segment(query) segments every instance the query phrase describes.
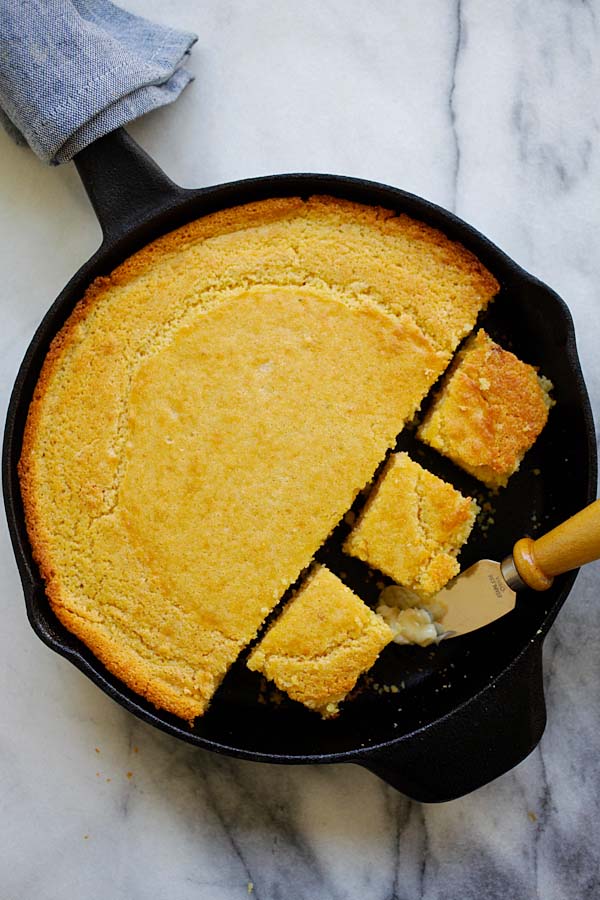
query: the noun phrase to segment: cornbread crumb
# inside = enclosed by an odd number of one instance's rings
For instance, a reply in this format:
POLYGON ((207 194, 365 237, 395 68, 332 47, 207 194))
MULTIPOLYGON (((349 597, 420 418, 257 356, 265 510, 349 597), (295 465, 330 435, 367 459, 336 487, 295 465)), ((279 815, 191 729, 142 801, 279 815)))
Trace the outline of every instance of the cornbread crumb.
POLYGON ((534 367, 525 363, 493 341, 481 328, 459 352, 417 434, 420 439, 434 448, 491 488, 503 487, 518 468, 525 453, 534 443, 546 423, 549 410, 554 403, 549 394, 553 384, 545 377, 539 375, 534 367))
MULTIPOLYGON (((470 534, 478 509, 475 501, 463 495, 441 479, 424 469, 404 452, 391 455, 356 525, 344 544, 344 550, 391 577, 398 584, 413 591, 419 598, 431 598, 460 570, 456 556, 470 534)), ((412 615, 404 618, 412 621, 416 618, 412 615)))
POLYGON ((394 635, 394 642, 400 644, 416 644, 425 647, 438 642, 446 632, 441 622, 448 609, 447 601, 439 594, 425 601, 413 592, 399 585, 390 585, 381 592, 376 611, 390 627, 394 635))
POLYGON ((250 655, 247 664, 249 669, 262 673, 293 699, 318 712, 326 719, 338 714, 338 705, 355 685, 358 677, 372 666, 380 652, 392 639, 392 632, 379 616, 374 613, 346 586, 323 565, 315 565, 306 579, 250 655))
POLYGON ((382 604, 377 607, 378 613, 390 627, 394 635, 393 642, 401 644, 418 644, 424 647, 434 643, 438 638, 438 633, 427 610, 423 608, 414 608, 403 610, 393 609, 382 604))

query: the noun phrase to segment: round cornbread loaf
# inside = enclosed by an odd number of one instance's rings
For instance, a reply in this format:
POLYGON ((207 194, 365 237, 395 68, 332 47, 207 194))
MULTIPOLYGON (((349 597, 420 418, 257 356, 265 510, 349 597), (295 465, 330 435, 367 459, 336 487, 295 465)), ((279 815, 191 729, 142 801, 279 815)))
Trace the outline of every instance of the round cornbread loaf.
POLYGON ((292 198, 262 202, 210 215, 162 238, 137 253, 107 277, 93 283, 51 346, 31 405, 19 468, 29 535, 54 613, 125 683, 157 705, 189 720, 203 713, 224 674, 366 484, 397 435, 446 366, 453 350, 498 288, 493 278, 469 252, 422 224, 390 212, 327 198, 292 198))

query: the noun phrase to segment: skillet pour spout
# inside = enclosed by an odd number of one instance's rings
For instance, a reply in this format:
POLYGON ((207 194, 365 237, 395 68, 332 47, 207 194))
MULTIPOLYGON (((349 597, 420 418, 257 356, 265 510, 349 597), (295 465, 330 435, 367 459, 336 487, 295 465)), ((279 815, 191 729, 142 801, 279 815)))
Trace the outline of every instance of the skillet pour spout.
MULTIPOLYGON (((268 198, 322 194, 384 208, 422 220, 469 248, 497 278, 502 289, 481 322, 499 341, 536 366, 553 382, 556 403, 544 432, 508 486, 494 499, 494 527, 474 533, 460 560, 463 568, 483 557, 497 558, 520 536, 551 528, 593 500, 596 482, 596 444, 591 410, 578 360, 571 317, 563 301, 552 290, 528 274, 476 230, 448 212, 416 196, 383 184, 335 175, 296 174, 261 177, 191 191, 175 185, 125 131, 119 129, 83 150, 74 160, 103 230, 103 243, 66 286, 41 322, 19 370, 9 405, 3 446, 3 489, 9 529, 24 588, 27 613, 33 629, 46 644, 65 657, 124 708, 163 731, 200 748, 251 760, 290 764, 358 763, 409 796, 423 802, 440 802, 464 795, 511 769, 534 749, 543 734, 546 716, 542 680, 542 642, 574 582, 575 572, 560 576, 543 596, 521 595, 514 612, 473 634, 447 641, 435 648, 389 646, 382 654, 368 679, 336 720, 324 721, 295 703, 257 705, 257 677, 239 661, 227 675, 207 714, 190 727, 131 692, 58 622, 49 605, 27 535, 17 472, 28 408, 51 342, 93 279, 104 276, 141 247, 170 230, 214 211, 268 198), (394 684, 395 691, 376 689, 394 684)), ((475 481, 415 441, 411 433, 401 434, 397 448, 414 452, 424 465, 473 496, 479 488, 475 481)), ((345 558, 335 544, 325 546, 318 556, 336 571, 348 570, 348 585, 371 604, 377 599, 360 570, 345 558)))

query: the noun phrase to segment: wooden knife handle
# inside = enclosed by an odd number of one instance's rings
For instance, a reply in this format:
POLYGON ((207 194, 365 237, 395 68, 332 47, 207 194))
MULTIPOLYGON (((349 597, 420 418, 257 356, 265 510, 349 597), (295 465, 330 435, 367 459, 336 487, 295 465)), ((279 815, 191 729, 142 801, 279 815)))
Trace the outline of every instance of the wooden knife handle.
POLYGON ((538 539, 523 538, 516 543, 513 549, 513 560, 520 577, 527 586, 535 590, 544 590, 550 587, 554 576, 563 573, 600 558, 600 500, 597 500, 538 539))

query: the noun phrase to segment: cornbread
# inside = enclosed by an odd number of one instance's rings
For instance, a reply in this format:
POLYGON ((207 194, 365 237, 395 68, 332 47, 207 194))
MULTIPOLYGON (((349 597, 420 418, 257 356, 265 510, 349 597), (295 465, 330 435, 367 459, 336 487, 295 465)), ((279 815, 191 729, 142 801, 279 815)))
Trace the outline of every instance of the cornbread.
POLYGON ((478 509, 477 505, 471 498, 465 497, 451 486, 416 463, 405 452, 391 455, 356 524, 346 540, 344 550, 382 572, 423 599, 431 597, 460 571, 456 556, 470 534, 478 509))
POLYGON ((418 432, 418 437, 491 488, 498 488, 506 485, 510 476, 518 469, 525 453, 533 444, 544 427, 553 402, 550 396, 551 382, 539 374, 534 367, 525 363, 493 341, 481 328, 458 354, 418 432))
POLYGON ((63 624, 87 644, 109 670, 156 705, 189 720, 203 713, 226 671, 341 518, 451 358, 452 351, 496 291, 496 282, 472 255, 431 228, 388 211, 317 197, 269 200, 212 214, 161 238, 133 256, 106 278, 97 278, 53 342, 38 383, 26 425, 20 474, 28 531, 51 605, 63 624))
POLYGON ((392 639, 392 632, 380 617, 374 613, 339 579, 324 566, 315 565, 306 579, 250 655, 247 662, 248 668, 261 673, 289 696, 327 718, 337 714, 338 705, 355 685, 359 676, 373 665, 380 652, 392 639))

